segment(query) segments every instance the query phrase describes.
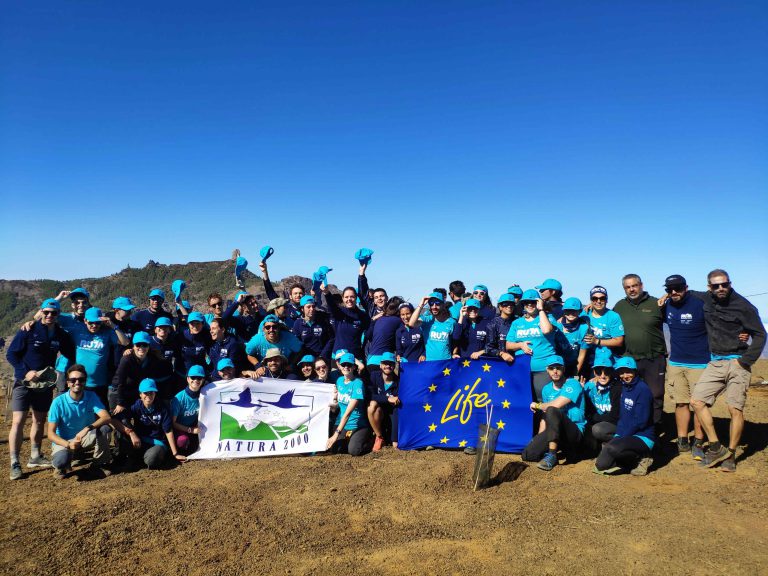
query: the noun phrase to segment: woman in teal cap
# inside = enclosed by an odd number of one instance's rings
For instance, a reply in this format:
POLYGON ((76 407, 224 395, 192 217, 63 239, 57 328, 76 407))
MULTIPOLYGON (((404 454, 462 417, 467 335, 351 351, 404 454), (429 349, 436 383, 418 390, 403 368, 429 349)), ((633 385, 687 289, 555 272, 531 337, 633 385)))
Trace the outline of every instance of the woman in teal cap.
POLYGON ((372 446, 370 429, 366 418, 363 381, 356 374, 357 369, 355 357, 350 353, 345 353, 339 359, 342 375, 336 382, 337 397, 339 412, 336 422, 336 428, 327 443, 327 449, 336 452, 345 451, 352 456, 359 456, 369 451, 372 446))
POLYGON ((602 355, 595 360, 593 367, 594 378, 584 384, 584 394, 587 401, 587 415, 588 423, 586 435, 591 446, 596 449, 612 439, 615 433, 619 415, 619 409, 621 393, 621 385, 614 377, 613 364, 609 355, 602 355))
POLYGON ((589 323, 586 317, 582 315, 582 305, 580 299, 572 297, 567 299, 563 305, 561 321, 557 323, 558 330, 556 344, 564 359, 566 368, 566 376, 571 377, 578 377, 583 383, 589 375, 589 368, 586 363, 587 353, 590 346, 585 340, 589 327, 589 323))
POLYGON ((481 318, 490 320, 496 316, 497 314, 496 310, 490 298, 487 286, 483 284, 478 284, 473 287, 472 297, 480 302, 479 314, 481 318))

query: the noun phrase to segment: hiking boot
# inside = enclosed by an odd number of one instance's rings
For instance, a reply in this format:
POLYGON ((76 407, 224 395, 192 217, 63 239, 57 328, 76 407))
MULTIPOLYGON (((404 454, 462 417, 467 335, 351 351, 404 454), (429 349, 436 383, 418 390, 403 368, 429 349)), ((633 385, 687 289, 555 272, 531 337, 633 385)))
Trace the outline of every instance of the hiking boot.
POLYGON ((703 461, 705 454, 703 443, 694 442, 691 448, 692 456, 695 461, 703 461))
POLYGON ((691 451, 691 446, 688 438, 679 437, 677 440, 677 444, 678 452, 682 453, 691 451))
POLYGON ((538 468, 545 471, 551 471, 558 463, 557 456, 551 452, 547 452, 537 465, 538 468))
POLYGON ((67 475, 67 471, 63 469, 58 468, 54 468, 53 472, 53 476, 55 480, 61 480, 65 479, 67 475))
POLYGON ((51 462, 44 456, 41 454, 36 457, 31 457, 28 462, 27 465, 28 468, 34 468, 38 467, 43 468, 51 467, 51 462))
POLYGON ((653 463, 653 459, 650 457, 644 457, 646 458, 641 458, 636 467, 631 470, 629 474, 636 476, 643 476, 647 475, 650 467, 653 463))
POLYGON ((10 480, 16 480, 21 479, 23 475, 20 463, 16 462, 13 462, 10 467, 10 480))
POLYGON ((464 448, 464 453, 468 455, 476 455, 477 451, 476 447, 468 446, 464 448))
POLYGON ((730 456, 721 463, 720 469, 724 472, 736 472, 736 464, 735 453, 731 452, 730 456))
POLYGON ((374 452, 379 452, 382 448, 384 445, 384 438, 380 436, 376 436, 375 439, 372 450, 374 452))
POLYGON ((618 466, 614 466, 604 470, 601 470, 594 466, 592 472, 599 475, 612 475, 622 470, 622 468, 618 466))
POLYGON ((707 468, 713 468, 731 456, 731 453, 728 448, 723 445, 721 445, 719 449, 714 452, 711 448, 707 450, 703 459, 700 465, 707 468))

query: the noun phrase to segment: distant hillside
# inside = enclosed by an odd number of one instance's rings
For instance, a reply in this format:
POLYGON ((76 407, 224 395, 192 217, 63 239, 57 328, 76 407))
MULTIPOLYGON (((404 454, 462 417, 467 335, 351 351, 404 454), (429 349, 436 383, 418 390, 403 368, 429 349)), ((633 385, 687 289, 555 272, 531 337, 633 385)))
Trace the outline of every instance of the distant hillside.
MULTIPOLYGON (((229 260, 165 265, 150 260, 144 268, 127 268, 116 274, 101 278, 87 278, 64 281, 44 280, 27 281, 15 280, 0 280, 0 335, 8 341, 15 333, 22 322, 31 318, 44 298, 54 297, 62 290, 69 290, 81 286, 90 291, 92 304, 110 311, 112 302, 117 296, 129 296, 139 308, 146 306, 149 291, 154 288, 162 288, 170 301, 173 297, 170 288, 172 281, 182 278, 188 285, 182 297, 190 302, 197 311, 208 312, 206 300, 210 293, 218 291, 228 300, 232 299, 238 290, 235 285, 233 261, 229 260)), ((261 278, 247 271, 243 276, 247 291, 256 295, 262 305, 266 306, 267 302, 261 278)), ((297 282, 302 284, 308 292, 311 287, 311 279, 299 276, 290 276, 278 282, 273 282, 276 291, 282 295, 289 285, 297 282)), ((67 313, 70 309, 68 302, 62 302, 62 310, 67 313)), ((171 309, 167 301, 165 307, 171 309)))

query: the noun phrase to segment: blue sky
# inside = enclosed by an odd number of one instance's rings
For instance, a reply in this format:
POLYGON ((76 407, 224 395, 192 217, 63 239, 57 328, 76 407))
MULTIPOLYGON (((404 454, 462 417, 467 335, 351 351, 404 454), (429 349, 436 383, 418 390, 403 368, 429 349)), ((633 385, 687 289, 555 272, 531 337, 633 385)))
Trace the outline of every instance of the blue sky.
MULTIPOLYGON (((680 272, 699 288, 711 268, 724 267, 742 294, 768 292, 768 107, 768 5, 762 2, 488 2, 321 2, 268 3, 134 2, 7 2, 0 30, 0 279, 67 278, 104 275, 152 260, 171 263, 227 258, 235 246, 253 263, 262 244, 273 245, 272 275, 309 274, 320 265, 330 265, 334 284, 352 283, 356 275, 355 249, 365 246, 375 249, 370 281, 413 299, 456 278, 489 285, 494 299, 512 282, 527 288, 551 275, 563 281, 566 294, 585 298, 593 283, 605 284, 615 302, 623 273, 639 272, 651 292, 659 295, 664 276, 680 272)), ((752 298, 767 316, 768 295, 752 298)))

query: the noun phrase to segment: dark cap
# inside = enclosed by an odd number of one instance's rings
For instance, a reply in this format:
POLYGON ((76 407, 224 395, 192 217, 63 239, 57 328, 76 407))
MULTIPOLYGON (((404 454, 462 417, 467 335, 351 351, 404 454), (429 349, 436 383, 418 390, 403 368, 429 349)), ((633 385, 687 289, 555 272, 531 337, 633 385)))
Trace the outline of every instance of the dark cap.
POLYGON ((668 277, 665 280, 664 287, 680 286, 687 286, 687 282, 685 278, 681 275, 675 274, 668 277))

